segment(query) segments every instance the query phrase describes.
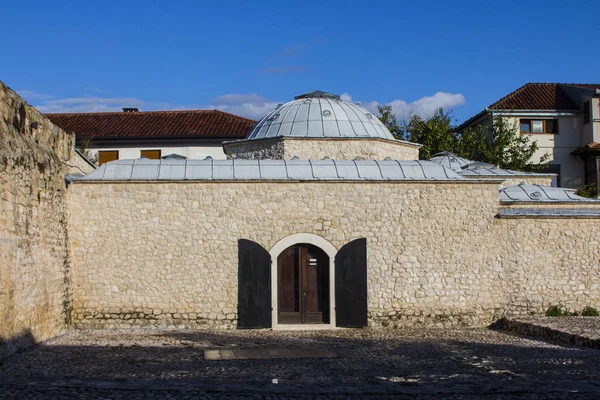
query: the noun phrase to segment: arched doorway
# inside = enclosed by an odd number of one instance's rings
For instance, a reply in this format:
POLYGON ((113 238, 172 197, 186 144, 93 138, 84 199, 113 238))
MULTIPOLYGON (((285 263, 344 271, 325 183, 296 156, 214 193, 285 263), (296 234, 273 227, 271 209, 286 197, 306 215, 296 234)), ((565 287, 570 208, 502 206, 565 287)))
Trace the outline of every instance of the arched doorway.
MULTIPOLYGON (((252 283, 241 287, 251 288, 238 296, 243 300, 249 298, 247 291, 253 296, 247 303, 258 304, 251 309, 261 308, 261 316, 267 312, 267 307, 263 307, 264 300, 268 298, 271 302, 269 324, 273 329, 313 329, 341 327, 367 327, 367 257, 366 238, 358 238, 343 245, 339 251, 327 240, 320 236, 308 233, 296 233, 279 240, 269 251, 267 256, 264 249, 255 243, 251 265, 265 266, 268 258, 271 275, 269 280, 258 280, 270 285, 271 289, 266 297, 260 289, 265 285, 252 283), (301 287, 299 282, 301 269, 298 263, 298 276, 295 271, 294 254, 298 254, 302 248, 306 248, 308 264, 311 259, 317 259, 317 266, 323 265, 321 272, 316 274, 319 279, 325 280, 327 284, 321 283, 321 294, 324 290, 327 296, 321 298, 321 310, 317 309, 316 314, 305 316, 303 324, 300 308, 301 287), (296 315, 282 315, 283 322, 279 322, 280 290, 288 291, 287 297, 281 298, 284 313, 296 313, 296 315), (292 260, 282 261, 287 267, 281 271, 290 275, 280 281, 280 260, 287 257, 292 260), (318 318, 321 311, 320 322, 309 322, 318 318), (313 258, 311 251, 318 256, 313 258), (287 286, 281 284, 287 282, 287 286)), ((314 311, 314 302, 304 308, 308 314, 314 311)), ((262 277, 264 268, 259 268, 259 273, 254 275, 262 277)), ((246 268, 241 257, 240 269, 246 268)), ((265 321, 261 327, 269 327, 265 321)))
POLYGON ((330 324, 330 258, 322 249, 314 245, 306 243, 300 243, 291 246, 282 251, 277 258, 277 322, 282 325, 293 324, 330 324))

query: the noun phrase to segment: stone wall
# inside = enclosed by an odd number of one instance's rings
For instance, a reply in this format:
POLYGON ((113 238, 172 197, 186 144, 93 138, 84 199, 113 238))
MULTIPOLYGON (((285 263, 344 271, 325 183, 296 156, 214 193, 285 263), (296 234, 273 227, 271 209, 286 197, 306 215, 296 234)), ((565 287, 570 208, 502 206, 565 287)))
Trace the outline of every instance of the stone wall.
POLYGON ((235 326, 237 302, 237 242, 240 238, 253 240, 269 250, 281 239, 296 233, 311 233, 321 236, 338 248, 355 238, 366 237, 368 242, 368 304, 370 325, 484 325, 504 315, 542 313, 549 305, 561 303, 575 309, 600 305, 599 243, 600 227, 596 220, 497 219, 498 205, 497 182, 481 183, 469 181, 446 183, 398 182, 392 183, 308 182, 302 183, 266 182, 108 183, 77 182, 71 186, 69 232, 72 261, 73 315, 76 326, 194 326, 207 323, 229 327, 235 326))
POLYGON ((68 278, 65 185, 64 177, 67 170, 64 161, 72 157, 74 150, 74 137, 57 128, 36 110, 25 103, 16 93, 0 82, 0 293, 0 360, 35 341, 44 340, 63 332, 68 304, 67 284, 68 278))
POLYGON ((332 159, 349 160, 357 158, 371 160, 382 160, 388 157, 395 160, 419 160, 419 145, 404 142, 373 138, 357 138, 353 139, 343 138, 338 139, 332 138, 323 139, 313 138, 284 137, 280 138, 224 143, 224 151, 228 156, 249 159, 291 159, 295 157, 302 159, 321 159, 328 157, 332 159))
POLYGON ((268 139, 248 141, 239 141, 222 144, 224 151, 228 158, 237 157, 235 158, 252 159, 285 159, 284 140, 280 138, 268 139))
POLYGON ((84 155, 78 151, 74 151, 70 159, 65 163, 68 168, 69 175, 70 174, 86 175, 94 171, 95 167, 90 161, 86 159, 84 155))

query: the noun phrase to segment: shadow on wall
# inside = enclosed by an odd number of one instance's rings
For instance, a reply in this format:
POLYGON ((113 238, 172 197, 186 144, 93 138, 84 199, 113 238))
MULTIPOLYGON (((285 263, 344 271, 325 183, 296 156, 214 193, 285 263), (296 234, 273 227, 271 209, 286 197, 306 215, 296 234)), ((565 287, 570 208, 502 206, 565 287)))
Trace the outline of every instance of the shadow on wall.
POLYGON ((32 333, 28 328, 16 336, 12 338, 6 339, 0 338, 0 364, 4 361, 10 356, 37 343, 32 333))
POLYGON ((567 398, 573 394, 588 395, 600 393, 600 387, 594 384, 600 379, 600 359, 595 351, 525 339, 487 330, 420 330, 380 332, 367 329, 350 332, 278 332, 258 330, 240 332, 135 330, 126 333, 111 331, 82 331, 76 335, 71 334, 49 345, 43 344, 14 356, 0 367, 0 398, 3 385, 25 389, 33 385, 90 388, 120 387, 162 391, 182 391, 197 390, 213 393, 268 393, 272 395, 297 395, 340 394, 403 395, 428 395, 434 398, 449 396, 470 397, 479 394, 514 398, 550 392, 554 398, 567 398), (279 348, 325 348, 336 353, 338 358, 297 358, 206 361, 203 356, 203 349, 266 349, 279 348))

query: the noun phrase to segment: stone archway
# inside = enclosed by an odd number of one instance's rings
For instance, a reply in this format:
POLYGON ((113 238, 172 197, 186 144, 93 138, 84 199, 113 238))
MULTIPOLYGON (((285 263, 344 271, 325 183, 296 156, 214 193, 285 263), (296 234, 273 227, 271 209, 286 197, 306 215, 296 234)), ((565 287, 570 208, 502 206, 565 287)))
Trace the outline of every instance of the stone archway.
POLYGON ((335 257, 337 253, 337 249, 327 240, 317 235, 305 233, 298 233, 282 239, 273 246, 269 252, 271 256, 272 324, 273 329, 301 329, 332 328, 336 326, 335 315, 335 257), (279 299, 280 281, 278 260, 284 252, 295 248, 300 248, 313 249, 317 255, 320 251, 325 255, 324 260, 327 260, 328 267, 325 272, 328 279, 328 294, 327 299, 328 305, 328 309, 323 312, 327 314, 327 323, 311 324, 309 320, 299 324, 293 323, 279 323, 279 299))

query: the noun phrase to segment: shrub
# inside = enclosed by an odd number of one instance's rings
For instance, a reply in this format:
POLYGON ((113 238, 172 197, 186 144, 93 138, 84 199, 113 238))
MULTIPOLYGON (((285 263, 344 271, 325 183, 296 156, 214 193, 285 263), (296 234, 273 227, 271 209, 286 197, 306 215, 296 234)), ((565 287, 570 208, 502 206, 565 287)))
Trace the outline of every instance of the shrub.
POLYGON ((595 184, 587 184, 575 192, 575 194, 584 197, 591 198, 595 198, 598 194, 598 192, 595 184))
POLYGON ((600 312, 595 308, 590 306, 586 307, 585 307, 581 313, 582 316, 591 316, 595 317, 600 316, 600 312))
POLYGON ((555 305, 548 308, 545 315, 547 316, 554 317, 559 317, 564 316, 569 313, 565 313, 560 306, 561 305, 555 305))

